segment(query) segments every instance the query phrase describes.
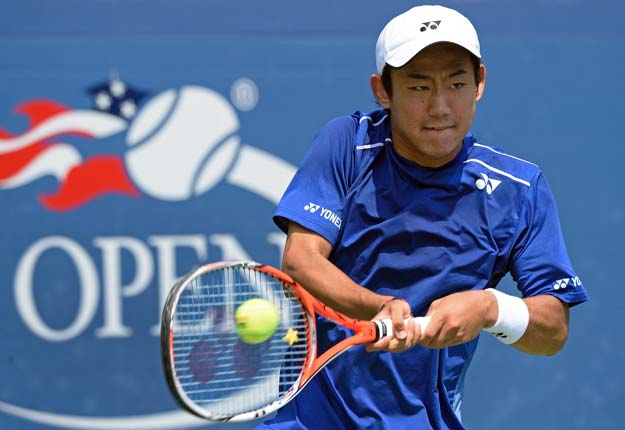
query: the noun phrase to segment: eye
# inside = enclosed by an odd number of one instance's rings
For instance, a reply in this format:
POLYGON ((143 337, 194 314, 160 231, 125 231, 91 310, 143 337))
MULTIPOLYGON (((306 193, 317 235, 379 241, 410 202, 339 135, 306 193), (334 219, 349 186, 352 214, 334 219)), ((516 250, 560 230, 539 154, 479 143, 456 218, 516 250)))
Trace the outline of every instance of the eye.
POLYGON ((460 89, 466 86, 466 84, 462 82, 455 82, 457 83, 453 83, 451 86, 452 89, 460 89))
POLYGON ((415 86, 410 86, 409 89, 412 90, 420 92, 428 91, 429 89, 429 87, 425 85, 413 85, 415 86))

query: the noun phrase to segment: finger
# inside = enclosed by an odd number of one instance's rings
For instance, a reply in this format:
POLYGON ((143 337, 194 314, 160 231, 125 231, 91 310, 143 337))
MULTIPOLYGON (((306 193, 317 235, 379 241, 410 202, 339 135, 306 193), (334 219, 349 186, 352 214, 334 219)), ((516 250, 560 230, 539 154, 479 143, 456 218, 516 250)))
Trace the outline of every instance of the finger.
POLYGON ((375 342, 366 344, 365 347, 368 352, 378 351, 387 349, 392 338, 388 337, 379 340, 375 342))
POLYGON ((390 314, 393 325, 393 329, 394 337, 398 340, 405 340, 407 335, 406 328, 405 320, 406 316, 405 313, 404 306, 399 306, 403 304, 399 301, 390 308, 390 314))
POLYGON ((384 350, 394 353, 400 352, 406 349, 407 349, 406 343, 405 340, 401 339, 401 340, 394 338, 392 338, 389 343, 386 349, 384 350))
POLYGON ((404 348, 406 349, 410 348, 415 345, 415 342, 420 330, 419 326, 414 319, 410 318, 406 323, 406 336, 404 344, 404 348))
POLYGON ((393 322, 394 326, 394 337, 398 340, 403 342, 406 338, 407 334, 405 326, 405 324, 402 318, 401 322, 393 322))
POLYGON ((406 338, 399 340, 395 338, 392 339, 387 349, 392 352, 400 352, 414 347, 417 343, 416 341, 419 334, 420 328, 418 323, 414 319, 410 318, 405 321, 405 326, 406 338))

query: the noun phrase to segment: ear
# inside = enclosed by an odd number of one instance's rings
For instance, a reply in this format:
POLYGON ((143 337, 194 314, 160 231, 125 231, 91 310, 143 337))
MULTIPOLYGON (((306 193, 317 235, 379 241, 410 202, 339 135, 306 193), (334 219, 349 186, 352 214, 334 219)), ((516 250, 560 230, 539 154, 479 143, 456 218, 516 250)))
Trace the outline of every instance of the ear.
POLYGON ((384 87, 382 83, 381 76, 378 74, 373 74, 370 79, 370 84, 372 92, 375 98, 382 108, 386 109, 390 109, 391 100, 384 87))
POLYGON ((485 89, 486 75, 486 68, 484 64, 480 64, 480 74, 481 78, 476 91, 476 101, 479 101, 481 98, 485 89))

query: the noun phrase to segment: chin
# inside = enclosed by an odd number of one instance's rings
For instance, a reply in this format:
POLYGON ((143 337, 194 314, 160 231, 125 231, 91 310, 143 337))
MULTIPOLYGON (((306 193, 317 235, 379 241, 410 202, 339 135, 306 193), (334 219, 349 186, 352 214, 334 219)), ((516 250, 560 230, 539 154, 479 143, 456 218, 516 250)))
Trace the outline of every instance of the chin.
POLYGON ((427 154, 430 159, 434 161, 434 160, 439 161, 438 165, 442 165, 452 160, 457 154, 460 150, 462 144, 457 144, 449 145, 451 144, 446 144, 442 147, 436 144, 434 144, 432 148, 433 150, 427 154))

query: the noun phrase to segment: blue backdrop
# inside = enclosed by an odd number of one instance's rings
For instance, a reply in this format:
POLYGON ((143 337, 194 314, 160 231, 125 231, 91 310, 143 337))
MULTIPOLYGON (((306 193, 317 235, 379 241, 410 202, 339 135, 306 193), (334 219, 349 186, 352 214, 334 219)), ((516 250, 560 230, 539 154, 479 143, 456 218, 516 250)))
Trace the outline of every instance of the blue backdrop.
MULTIPOLYGON (((270 220, 276 201, 319 127, 333 116, 375 108, 367 83, 375 67, 374 46, 379 32, 388 19, 417 3, 364 0, 300 2, 120 0, 7 0, 0 6, 0 221, 4 225, 0 249, 0 427, 4 429, 166 429, 211 427, 179 410, 167 391, 161 371, 157 329, 163 297, 173 280, 201 261, 249 257, 277 266, 284 239, 270 220)), ((615 0, 460 0, 440 2, 466 13, 479 30, 488 77, 485 96, 479 104, 473 132, 482 141, 539 164, 548 177, 557 200, 569 253, 592 301, 573 310, 570 338, 563 352, 551 358, 527 356, 484 336, 467 378, 463 418, 471 430, 625 429, 625 339, 621 266, 625 261, 625 197, 619 173, 625 154, 622 137, 624 81, 619 74, 625 65, 625 4, 615 0)), ((502 288, 513 292, 515 286, 506 278, 502 288)))

